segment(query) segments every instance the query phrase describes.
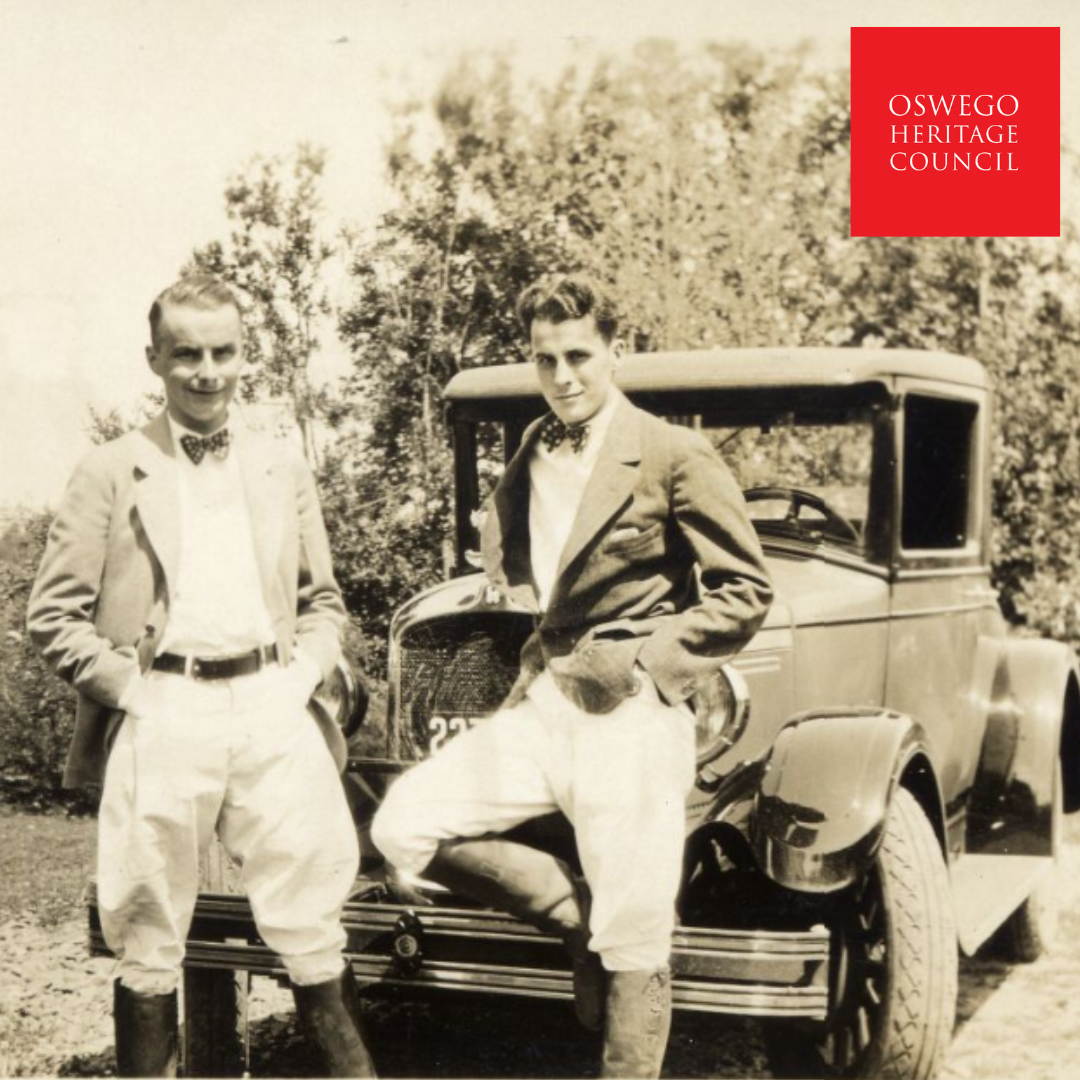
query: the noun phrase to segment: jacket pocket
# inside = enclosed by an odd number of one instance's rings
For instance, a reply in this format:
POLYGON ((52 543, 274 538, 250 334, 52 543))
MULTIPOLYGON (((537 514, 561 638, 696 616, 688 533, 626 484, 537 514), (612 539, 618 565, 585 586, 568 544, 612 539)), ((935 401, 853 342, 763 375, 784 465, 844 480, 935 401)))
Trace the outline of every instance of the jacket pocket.
POLYGON ((635 659, 645 640, 636 638, 625 638, 617 640, 594 639, 588 644, 578 647, 565 656, 552 658, 548 665, 559 689, 566 697, 587 713, 607 713, 639 690, 639 684, 633 670, 635 659))
POLYGON ((619 535, 625 530, 616 527, 609 536, 600 549, 603 554, 615 554, 634 553, 647 548, 655 542, 662 540, 663 522, 657 521, 632 535, 619 535))

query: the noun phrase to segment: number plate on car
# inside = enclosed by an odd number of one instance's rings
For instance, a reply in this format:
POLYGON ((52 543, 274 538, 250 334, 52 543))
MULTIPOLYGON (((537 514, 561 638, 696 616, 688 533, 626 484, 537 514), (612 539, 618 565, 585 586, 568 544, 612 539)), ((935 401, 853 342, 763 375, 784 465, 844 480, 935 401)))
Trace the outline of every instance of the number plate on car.
POLYGON ((433 715, 428 722, 428 739, 427 750, 429 755, 434 754, 450 740, 466 731, 484 717, 477 716, 451 716, 433 715))

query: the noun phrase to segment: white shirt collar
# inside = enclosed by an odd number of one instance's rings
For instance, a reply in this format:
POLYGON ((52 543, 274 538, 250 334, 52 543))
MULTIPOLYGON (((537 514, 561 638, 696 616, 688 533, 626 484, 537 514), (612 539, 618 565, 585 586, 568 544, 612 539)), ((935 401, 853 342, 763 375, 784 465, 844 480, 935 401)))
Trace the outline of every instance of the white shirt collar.
POLYGON ((595 442, 595 447, 599 448, 602 444, 610 427, 613 417, 618 405, 619 393, 613 389, 607 400, 601 408, 587 423, 589 427, 589 441, 587 447, 595 442))

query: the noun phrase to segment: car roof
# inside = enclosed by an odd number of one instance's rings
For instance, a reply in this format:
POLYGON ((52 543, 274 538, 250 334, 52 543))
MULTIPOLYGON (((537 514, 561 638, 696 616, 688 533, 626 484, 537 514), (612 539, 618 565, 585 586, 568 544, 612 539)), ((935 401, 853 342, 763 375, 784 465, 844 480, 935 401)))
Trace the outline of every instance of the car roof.
MULTIPOLYGON (((632 354, 623 358, 616 381, 627 394, 710 389, 750 389, 766 387, 846 387, 868 383, 889 383, 899 376, 985 389, 989 384, 983 364, 976 360, 940 351, 905 349, 867 349, 853 348, 778 348, 720 349, 632 354)), ((530 397, 540 392, 533 365, 525 362, 466 369, 451 378, 444 395, 447 401, 530 397)))

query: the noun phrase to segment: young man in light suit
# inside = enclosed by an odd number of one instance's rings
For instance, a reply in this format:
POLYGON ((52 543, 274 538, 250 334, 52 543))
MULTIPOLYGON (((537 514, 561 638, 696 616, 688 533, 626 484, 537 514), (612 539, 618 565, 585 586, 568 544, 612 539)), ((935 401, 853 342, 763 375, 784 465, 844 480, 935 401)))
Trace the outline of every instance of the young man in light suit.
POLYGON ((121 1075, 175 1075, 177 1033, 177 985, 197 892, 199 859, 215 829, 238 862, 260 933, 288 968, 302 1022, 319 1046, 331 1075, 374 1075, 359 1029, 355 981, 341 954, 346 939, 339 919, 358 867, 357 838, 334 762, 345 751, 338 730, 321 730, 305 706, 339 659, 344 612, 312 476, 302 457, 277 440, 246 430, 230 410, 244 358, 241 310, 231 290, 212 277, 192 276, 164 290, 151 307, 148 365, 163 382, 167 409, 144 427, 94 450, 78 465, 55 518, 29 605, 28 629, 50 663, 79 693, 76 727, 64 780, 69 786, 104 783, 99 817, 98 902, 105 939, 119 959, 114 1001, 118 1068, 121 1075))
POLYGON ((518 304, 543 394, 551 412, 529 428, 494 493, 482 532, 484 567, 493 585, 534 612, 537 628, 523 649, 521 674, 500 711, 406 774, 391 789, 373 824, 373 841, 398 868, 445 884, 563 935, 574 958, 576 1004, 583 1024, 604 1028, 603 1076, 658 1076, 670 1026, 671 994, 668 961, 683 851, 686 797, 695 775, 694 721, 688 702, 700 684, 749 641, 767 613, 772 591, 757 540, 735 481, 704 438, 685 428, 670 425, 631 405, 613 382, 621 351, 612 304, 593 282, 569 275, 528 289, 518 304), (550 855, 508 841, 476 839, 557 809, 564 812, 574 828, 587 888, 550 855))

